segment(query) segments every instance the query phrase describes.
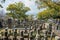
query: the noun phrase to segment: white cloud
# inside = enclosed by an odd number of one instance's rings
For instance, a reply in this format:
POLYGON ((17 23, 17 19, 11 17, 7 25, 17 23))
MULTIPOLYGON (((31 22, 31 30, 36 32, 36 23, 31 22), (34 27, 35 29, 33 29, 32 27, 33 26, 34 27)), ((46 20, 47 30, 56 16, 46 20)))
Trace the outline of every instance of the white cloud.
POLYGON ((6 2, 2 5, 4 6, 4 10, 6 10, 6 8, 9 4, 21 1, 27 6, 31 8, 31 11, 27 12, 27 14, 34 14, 34 15, 38 13, 40 10, 37 9, 37 7, 34 2, 35 0, 30 1, 28 0, 6 0, 6 2))

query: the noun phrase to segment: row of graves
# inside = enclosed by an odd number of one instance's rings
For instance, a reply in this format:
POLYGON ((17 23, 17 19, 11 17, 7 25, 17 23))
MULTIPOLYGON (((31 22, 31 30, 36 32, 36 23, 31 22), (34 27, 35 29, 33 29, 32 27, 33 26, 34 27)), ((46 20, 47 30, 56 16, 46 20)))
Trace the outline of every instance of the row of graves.
MULTIPOLYGON (((21 26, 21 28, 16 28, 14 27, 14 28, 11 28, 11 29, 10 28, 4 29, 4 31, 0 32, 1 36, 0 36, 0 40, 50 40, 47 38, 50 37, 51 39, 52 40, 52 37, 54 37, 53 35, 50 35, 55 33, 52 33, 52 25, 50 23, 48 29, 45 27, 45 25, 43 21, 40 22, 40 21, 35 20, 35 21, 29 21, 29 22, 28 21, 23 21, 21 22, 20 21, 18 23, 19 26, 21 26), (22 25, 22 26, 21 25, 22 25), (9 30, 10 29, 10 30, 9 30)), ((16 26, 16 25, 15 25, 16 26)))
POLYGON ((30 26, 28 27, 32 26, 36 26, 44 22, 40 22, 40 20, 32 20, 30 21, 26 19, 24 20, 15 20, 11 19, 5 20, 2 19, 0 22, 0 28, 5 28, 3 27, 7 28, 6 27, 10 28, 17 27, 18 28, 19 27, 23 27, 28 26, 26 27, 30 26))
MULTIPOLYGON (((0 28, 5 28, 3 27, 7 28, 6 27, 10 28, 15 27, 20 28, 18 27, 23 27, 28 26, 26 27, 30 26, 28 27, 33 26, 40 26, 40 24, 44 24, 46 22, 42 20, 30 20, 30 21, 26 19, 24 20, 16 20, 18 19, 15 20, 11 19, 3 20, 4 19, 0 20, 0 28)), ((54 20, 53 21, 54 23, 59 25, 60 23, 60 21, 54 20)))
POLYGON ((26 40, 49 40, 46 38, 50 37, 52 40, 52 37, 55 37, 55 33, 53 32, 52 31, 52 24, 46 23, 49 25, 47 26, 46 27, 45 21, 37 20, 33 20, 29 21, 25 19, 26 20, 19 21, 21 20, 16 20, 8 19, 7 21, 3 21, 3 19, 0 23, 0 27, 2 27, 1 24, 2 26, 2 22, 4 24, 3 27, 8 27, 9 28, 4 30, 6 31, 0 33, 1 35, 0 39, 3 40, 15 40, 14 38, 16 38, 16 40, 23 40, 26 38, 28 38, 26 40), (7 30, 12 29, 9 31, 7 30), (28 36, 23 36, 26 35, 28 36), (17 33, 17 31, 18 31, 18 32, 17 33), (20 33, 20 31, 21 31, 21 32, 20 33))

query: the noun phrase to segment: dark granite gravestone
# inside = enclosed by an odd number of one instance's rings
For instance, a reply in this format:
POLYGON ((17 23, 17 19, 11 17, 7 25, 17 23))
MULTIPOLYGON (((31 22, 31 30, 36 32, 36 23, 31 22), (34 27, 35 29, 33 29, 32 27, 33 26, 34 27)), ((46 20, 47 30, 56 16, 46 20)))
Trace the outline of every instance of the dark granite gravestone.
POLYGON ((17 29, 15 29, 14 33, 14 37, 18 36, 17 35, 17 29))
POLYGON ((23 31, 21 31, 21 36, 20 40, 24 40, 23 33, 23 31))
POLYGON ((20 20, 18 20, 17 22, 18 26, 17 24, 18 28, 20 25, 20 20))
POLYGON ((40 30, 38 28, 38 34, 40 34, 40 30))
POLYGON ((11 24, 12 23, 12 19, 8 19, 8 24, 11 24))
POLYGON ((17 23, 20 24, 20 20, 19 19, 17 23))
POLYGON ((8 19, 8 20, 7 24, 8 22, 8 27, 11 28, 12 24, 12 19, 8 19))
POLYGON ((17 30, 16 28, 14 32, 14 36, 13 40, 18 40, 17 37, 17 30))
POLYGON ((42 24, 40 27, 40 30, 42 30, 42 24))
POLYGON ((9 36, 8 35, 8 31, 9 30, 5 29, 5 37, 9 36))
POLYGON ((23 31, 21 31, 21 35, 23 38, 23 31))
POLYGON ((49 24, 49 31, 48 29, 49 32, 47 33, 51 34, 52 30, 52 24, 49 24))
POLYGON ((2 22, 0 20, 0 28, 3 28, 2 22))
POLYGON ((58 30, 59 28, 58 24, 56 29, 58 30))
POLYGON ((36 29, 35 27, 34 31, 38 30, 36 29))

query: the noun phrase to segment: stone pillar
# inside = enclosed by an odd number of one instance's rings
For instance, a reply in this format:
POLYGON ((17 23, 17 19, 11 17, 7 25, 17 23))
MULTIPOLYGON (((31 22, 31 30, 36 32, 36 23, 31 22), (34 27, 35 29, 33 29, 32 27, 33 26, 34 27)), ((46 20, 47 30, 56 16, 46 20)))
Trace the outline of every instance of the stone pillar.
POLYGON ((12 19, 8 19, 8 27, 11 28, 12 26, 12 19))

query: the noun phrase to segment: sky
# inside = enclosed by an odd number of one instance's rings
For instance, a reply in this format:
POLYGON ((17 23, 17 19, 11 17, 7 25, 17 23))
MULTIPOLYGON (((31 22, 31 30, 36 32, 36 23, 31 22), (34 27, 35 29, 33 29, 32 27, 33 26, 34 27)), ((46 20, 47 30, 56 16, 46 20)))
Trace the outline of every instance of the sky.
POLYGON ((25 5, 26 6, 30 8, 30 9, 32 9, 25 14, 31 15, 31 14, 35 15, 39 12, 45 10, 43 9, 39 9, 41 10, 37 9, 37 7, 34 1, 36 0, 28 1, 30 0, 6 0, 6 2, 2 4, 4 6, 2 10, 4 10, 6 13, 6 9, 9 4, 17 2, 21 2, 20 1, 24 3, 25 5))

